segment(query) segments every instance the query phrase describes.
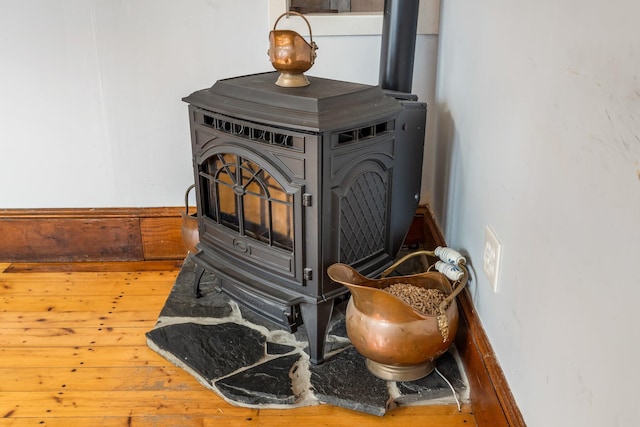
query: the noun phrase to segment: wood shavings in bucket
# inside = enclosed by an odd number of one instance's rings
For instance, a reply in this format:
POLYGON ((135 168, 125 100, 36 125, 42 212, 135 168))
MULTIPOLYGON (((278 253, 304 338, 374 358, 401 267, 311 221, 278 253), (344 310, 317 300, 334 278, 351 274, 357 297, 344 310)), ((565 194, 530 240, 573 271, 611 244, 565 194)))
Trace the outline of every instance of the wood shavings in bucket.
POLYGON ((427 315, 436 315, 440 314, 439 307, 440 304, 447 296, 441 291, 437 289, 428 289, 406 283, 395 283, 383 289, 383 290, 399 298, 413 308, 427 315))
POLYGON ((446 298, 446 294, 438 289, 430 289, 421 287, 406 283, 396 283, 382 289, 400 299, 418 311, 426 315, 437 316, 438 326, 444 342, 448 339, 449 333, 447 318, 444 310, 440 311, 440 305, 446 298))

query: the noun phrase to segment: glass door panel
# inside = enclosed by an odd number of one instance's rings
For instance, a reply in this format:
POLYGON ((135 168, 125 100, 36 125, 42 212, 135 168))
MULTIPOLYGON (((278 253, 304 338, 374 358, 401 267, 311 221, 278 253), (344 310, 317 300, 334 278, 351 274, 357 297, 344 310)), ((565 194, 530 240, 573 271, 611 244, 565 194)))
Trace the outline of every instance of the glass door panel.
POLYGON ((213 156, 204 162, 200 175, 204 185, 208 190, 211 200, 207 201, 209 208, 205 208, 205 213, 216 222, 243 235, 272 246, 287 250, 293 251, 294 228, 293 211, 293 194, 287 192, 279 182, 261 166, 253 161, 236 154, 221 153, 213 156))

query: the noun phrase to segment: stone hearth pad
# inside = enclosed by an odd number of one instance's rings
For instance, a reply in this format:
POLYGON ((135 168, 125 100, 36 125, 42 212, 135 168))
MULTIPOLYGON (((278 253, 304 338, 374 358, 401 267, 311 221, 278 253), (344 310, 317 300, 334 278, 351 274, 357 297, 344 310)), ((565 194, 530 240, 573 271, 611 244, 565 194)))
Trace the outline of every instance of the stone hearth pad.
POLYGON ((380 416, 396 406, 407 405, 457 402, 443 375, 453 387, 459 401, 468 401, 468 390, 466 378, 454 348, 436 360, 437 371, 422 379, 410 382, 385 381, 374 376, 367 370, 364 359, 350 344, 344 323, 344 313, 341 306, 335 307, 326 346, 326 362, 320 365, 312 365, 305 350, 307 341, 304 325, 295 333, 290 333, 237 304, 220 291, 216 277, 208 273, 203 277, 200 287, 203 297, 195 299, 193 292, 194 264, 187 258, 153 330, 146 333, 149 347, 193 375, 200 383, 233 405, 257 408, 291 408, 319 404, 329 404, 380 416))

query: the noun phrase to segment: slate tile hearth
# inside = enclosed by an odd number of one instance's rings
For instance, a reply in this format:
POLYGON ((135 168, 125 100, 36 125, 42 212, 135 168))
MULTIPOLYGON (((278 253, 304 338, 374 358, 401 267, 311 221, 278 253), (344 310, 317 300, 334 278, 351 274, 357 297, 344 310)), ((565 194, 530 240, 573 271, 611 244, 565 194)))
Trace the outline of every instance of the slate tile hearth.
MULTIPOLYGON (((154 328, 147 333, 147 343, 153 350, 193 375, 202 384, 234 405, 261 408, 269 407, 290 408, 318 404, 329 404, 376 415, 382 415, 395 406, 412 404, 455 403, 455 399, 448 383, 436 371, 421 380, 409 382, 387 382, 376 377, 367 370, 364 359, 351 345, 347 337, 342 306, 336 307, 327 339, 326 352, 328 356, 326 362, 320 365, 311 364, 305 350, 307 346, 305 328, 301 327, 293 334, 279 329, 268 321, 235 303, 219 290, 216 278, 206 272, 201 284, 202 298, 194 298, 193 291, 194 264, 187 258, 154 328)), ((436 368, 453 386, 460 401, 468 401, 466 380, 454 348, 436 360, 436 368)))

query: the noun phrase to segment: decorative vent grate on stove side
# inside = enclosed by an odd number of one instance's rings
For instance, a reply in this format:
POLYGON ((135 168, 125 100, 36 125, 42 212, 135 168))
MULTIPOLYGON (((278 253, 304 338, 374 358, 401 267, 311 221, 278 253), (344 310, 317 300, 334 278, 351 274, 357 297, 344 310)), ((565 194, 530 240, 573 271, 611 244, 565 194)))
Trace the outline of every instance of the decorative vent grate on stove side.
POLYGON ((377 173, 369 171, 359 175, 341 201, 340 242, 340 262, 352 264, 385 248, 386 214, 387 210, 387 187, 381 176, 377 173))

